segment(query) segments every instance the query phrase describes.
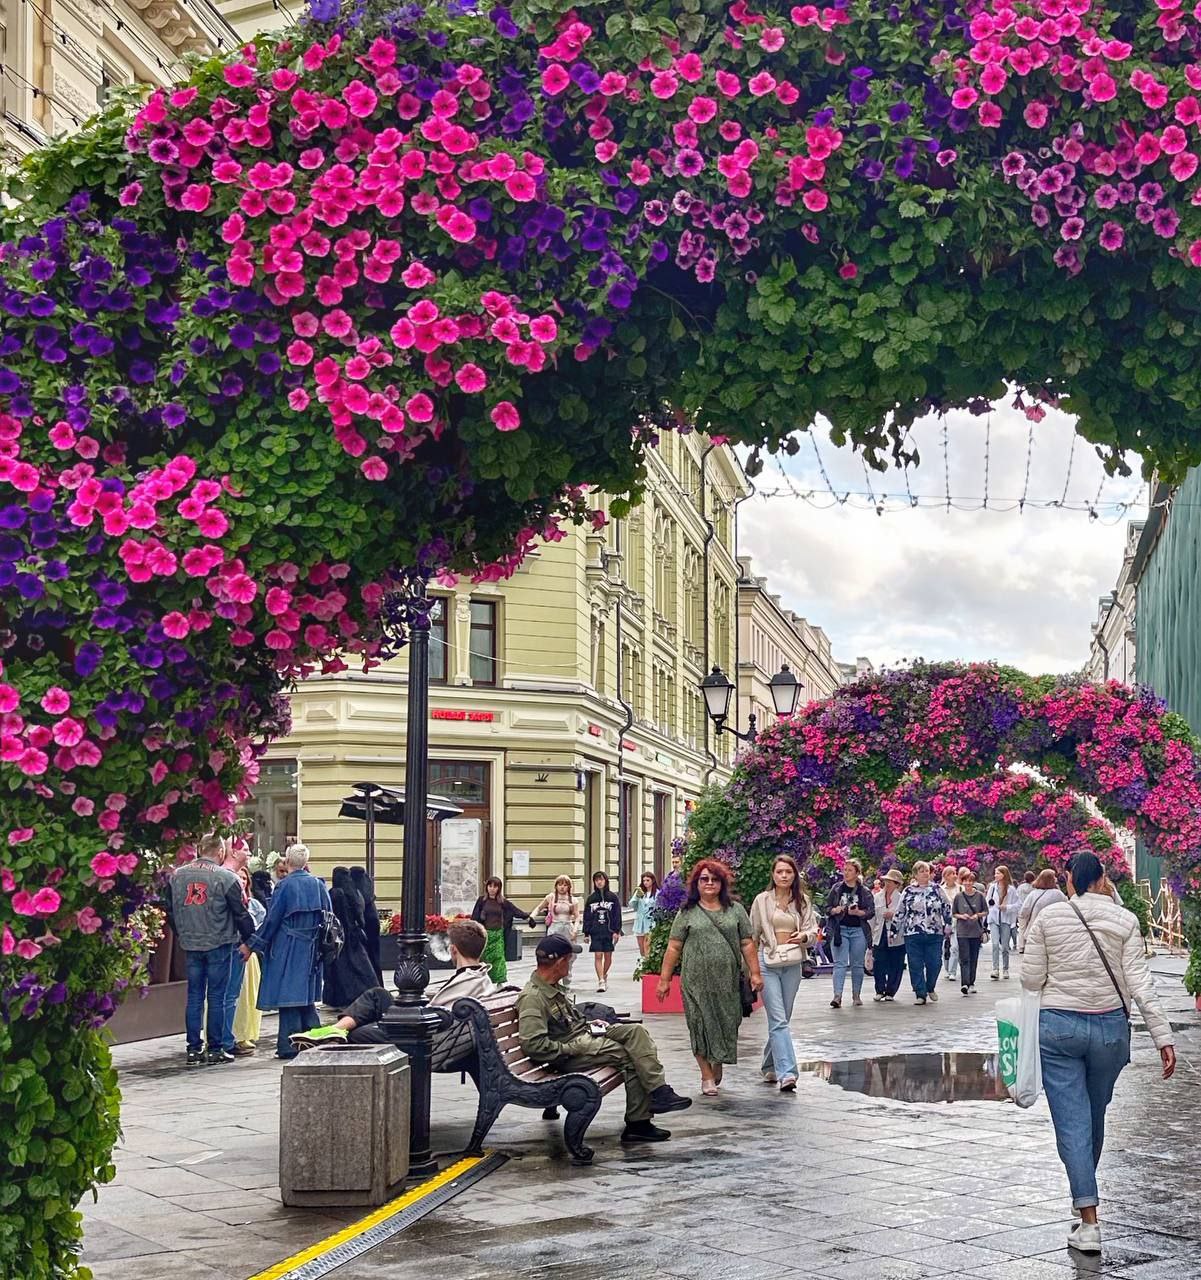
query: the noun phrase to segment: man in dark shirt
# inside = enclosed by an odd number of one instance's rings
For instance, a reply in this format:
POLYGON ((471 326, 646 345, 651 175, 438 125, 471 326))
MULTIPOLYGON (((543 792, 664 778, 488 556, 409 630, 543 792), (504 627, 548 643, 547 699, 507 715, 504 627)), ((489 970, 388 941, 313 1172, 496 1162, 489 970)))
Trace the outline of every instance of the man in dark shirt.
POLYGON ((188 1066, 234 1061, 234 1054, 223 1048, 224 1010, 235 945, 246 942, 254 933, 253 921, 244 904, 242 888, 237 876, 220 865, 224 852, 224 843, 218 835, 207 835, 199 842, 197 859, 176 869, 169 882, 166 897, 168 923, 179 940, 186 957, 187 989, 185 1017, 188 1066), (207 1059, 205 1055, 201 1021, 207 997, 207 1059))

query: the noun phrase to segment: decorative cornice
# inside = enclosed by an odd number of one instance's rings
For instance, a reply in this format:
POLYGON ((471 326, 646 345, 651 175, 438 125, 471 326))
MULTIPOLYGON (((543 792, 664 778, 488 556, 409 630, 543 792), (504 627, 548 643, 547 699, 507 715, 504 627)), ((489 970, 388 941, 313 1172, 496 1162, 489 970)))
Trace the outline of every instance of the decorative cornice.
POLYGON ((191 52, 208 53, 220 48, 235 48, 238 39, 237 34, 216 9, 202 0, 124 0, 158 36, 172 53, 178 56, 191 52))

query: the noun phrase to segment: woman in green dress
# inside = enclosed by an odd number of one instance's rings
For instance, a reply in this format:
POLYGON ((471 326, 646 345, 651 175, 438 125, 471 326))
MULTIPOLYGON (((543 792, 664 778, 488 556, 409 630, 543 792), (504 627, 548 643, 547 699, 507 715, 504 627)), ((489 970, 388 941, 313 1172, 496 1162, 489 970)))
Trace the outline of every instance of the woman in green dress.
POLYGON ((763 984, 748 915, 742 905, 731 900, 732 875, 728 867, 713 859, 698 861, 689 878, 687 899, 673 925, 658 984, 659 1000, 666 998, 672 976, 680 964, 682 996, 692 1049, 701 1073, 701 1094, 715 1096, 721 1081, 723 1064, 737 1062, 737 1039, 742 1017, 739 977, 744 962, 753 992, 761 991, 763 984))

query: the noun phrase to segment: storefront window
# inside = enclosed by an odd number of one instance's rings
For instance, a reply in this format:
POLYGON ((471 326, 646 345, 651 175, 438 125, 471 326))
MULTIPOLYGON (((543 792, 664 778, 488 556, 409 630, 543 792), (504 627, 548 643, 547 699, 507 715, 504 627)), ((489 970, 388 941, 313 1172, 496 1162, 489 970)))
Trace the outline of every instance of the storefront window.
POLYGON ((466 809, 476 806, 486 807, 489 803, 488 788, 489 765, 484 763, 432 760, 429 765, 428 786, 430 793, 444 797, 466 809))
POLYGON ((259 779, 249 800, 239 807, 238 814, 242 831, 256 856, 263 857, 271 853, 280 853, 298 838, 298 762, 294 759, 273 759, 262 762, 259 779))

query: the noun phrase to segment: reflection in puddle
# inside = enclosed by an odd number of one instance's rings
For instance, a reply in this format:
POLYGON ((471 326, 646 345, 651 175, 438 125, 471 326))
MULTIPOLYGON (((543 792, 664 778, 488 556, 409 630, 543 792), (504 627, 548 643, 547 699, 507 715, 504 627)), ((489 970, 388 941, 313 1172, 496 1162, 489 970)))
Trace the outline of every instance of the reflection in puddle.
POLYGON ((997 1055, 972 1052, 912 1053, 851 1060, 801 1063, 801 1069, 843 1089, 871 1096, 909 1102, 949 1102, 969 1100, 1007 1101, 1009 1096, 997 1073, 997 1055))

